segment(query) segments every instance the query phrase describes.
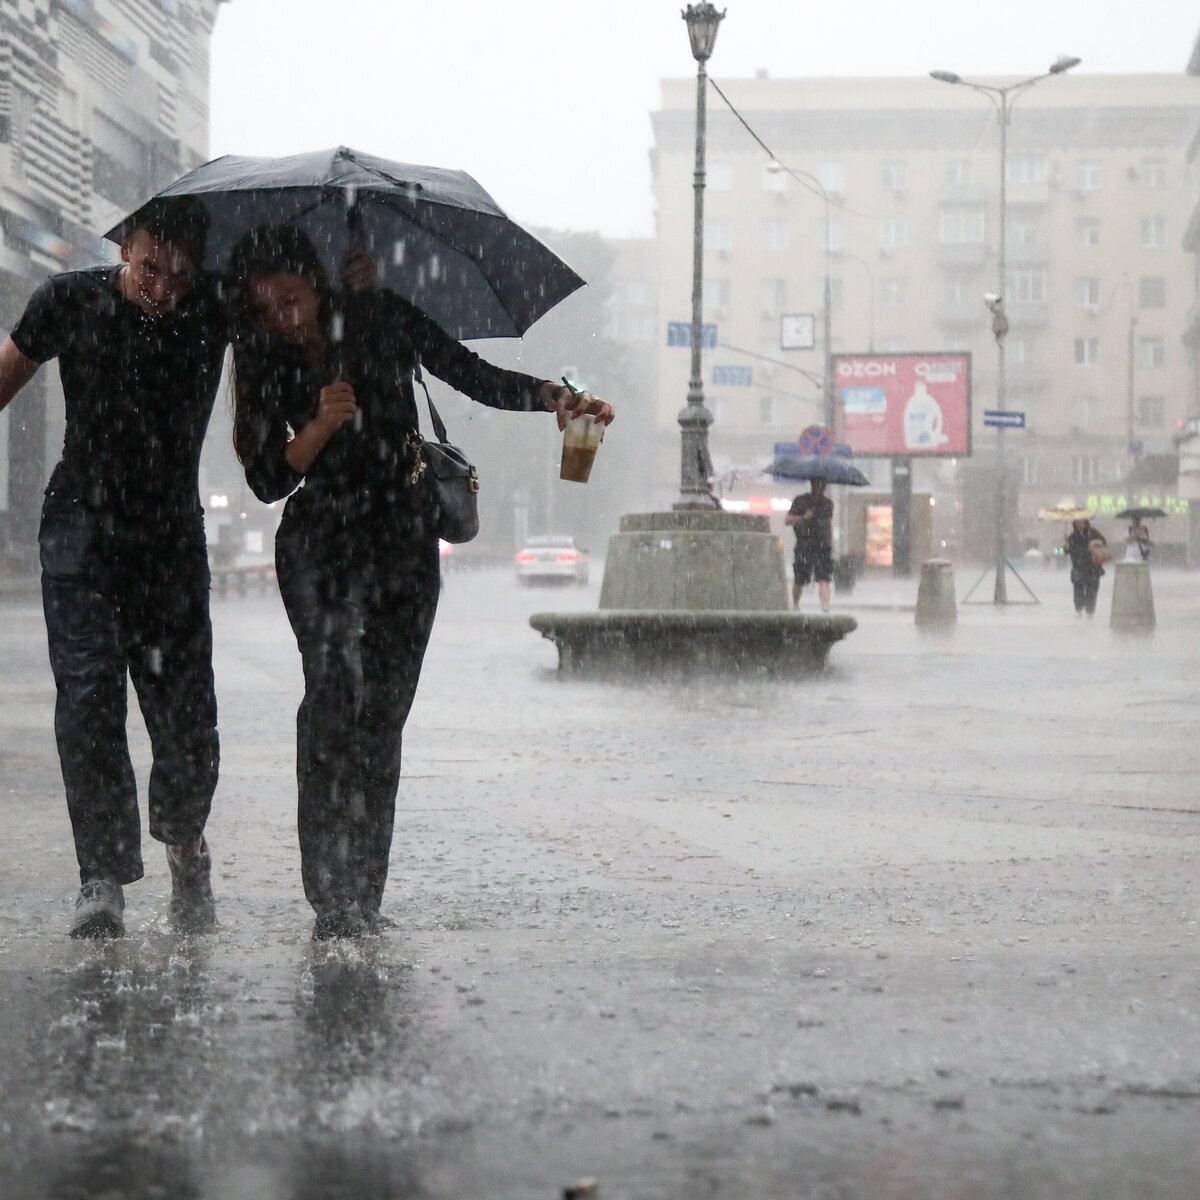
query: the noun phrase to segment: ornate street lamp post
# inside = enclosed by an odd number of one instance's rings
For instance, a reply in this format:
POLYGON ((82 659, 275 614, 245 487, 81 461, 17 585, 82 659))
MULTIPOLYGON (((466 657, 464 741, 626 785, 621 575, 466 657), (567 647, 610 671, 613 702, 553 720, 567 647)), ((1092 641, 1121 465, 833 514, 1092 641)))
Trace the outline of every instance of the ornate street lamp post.
POLYGON ((702 360, 703 310, 703 232, 704 210, 707 62, 713 50, 719 24, 726 14, 706 1, 699 4, 690 4, 681 13, 687 25, 693 55, 698 64, 696 118, 691 346, 691 372, 686 406, 677 418, 681 429, 681 476, 680 497, 674 508, 710 510, 719 507, 711 487, 712 464, 708 446, 708 430, 713 418, 703 403, 702 360))
MULTIPOLYGON (((974 82, 948 71, 931 71, 931 77, 941 82, 965 86, 986 96, 996 109, 1000 126, 1000 188, 998 278, 997 292, 984 298, 993 316, 992 326, 998 349, 997 409, 1006 409, 1006 383, 1005 340, 1008 330, 1005 302, 1007 283, 1006 247, 1007 193, 1007 141, 1012 106, 1020 95, 1044 79, 1064 73, 1081 63, 1080 58, 1060 56, 1046 72, 1002 87, 974 82)), ((1006 573, 1009 568, 1005 547, 1006 480, 1005 475, 1005 428, 1001 425, 997 430, 997 469, 995 529, 995 583, 993 604, 1007 605, 1006 573)))

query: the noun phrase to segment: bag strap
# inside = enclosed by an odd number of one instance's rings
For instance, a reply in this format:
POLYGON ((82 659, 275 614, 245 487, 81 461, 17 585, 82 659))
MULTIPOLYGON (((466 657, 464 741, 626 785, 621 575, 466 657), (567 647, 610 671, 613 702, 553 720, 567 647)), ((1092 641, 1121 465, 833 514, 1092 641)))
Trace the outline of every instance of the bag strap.
POLYGON ((445 443, 449 441, 446 428, 432 400, 427 386, 424 380, 419 355, 415 359, 413 378, 421 387, 425 394, 432 423, 437 440, 441 443, 445 443))

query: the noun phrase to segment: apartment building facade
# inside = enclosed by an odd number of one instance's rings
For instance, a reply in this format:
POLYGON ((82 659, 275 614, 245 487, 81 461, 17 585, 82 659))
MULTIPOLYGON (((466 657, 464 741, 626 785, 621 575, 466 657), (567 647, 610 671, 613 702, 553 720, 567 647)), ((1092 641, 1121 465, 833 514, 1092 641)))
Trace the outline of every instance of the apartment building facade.
MULTIPOLYGON (((709 436, 717 470, 757 464, 822 416, 823 300, 829 276, 831 351, 970 351, 973 365, 973 453, 966 459, 917 462, 912 486, 941 505, 940 537, 963 557, 987 557, 997 437, 981 416, 997 399, 998 354, 983 294, 1003 293, 1008 311, 1006 406, 1026 413, 1026 430, 1006 434, 1006 453, 1020 505, 1010 519, 1013 546, 1056 539, 1062 531, 1038 526, 1036 512, 1068 495, 1111 509, 1127 491, 1139 465, 1173 452, 1174 435, 1191 408, 1197 383, 1182 339, 1196 292, 1195 268, 1180 248, 1196 199, 1196 161, 1187 153, 1200 123, 1200 77, 1179 75, 1065 75, 1043 80, 1012 108, 1007 157, 1006 280, 999 281, 999 119, 986 96, 930 79, 719 80, 731 103, 778 159, 771 159, 714 92, 709 97, 704 282, 705 321, 715 326, 715 345, 705 350, 705 396, 716 419, 709 436), (784 315, 812 316, 817 340, 812 350, 782 349, 784 315)), ((665 80, 661 109, 653 114, 660 326, 657 458, 666 487, 679 442, 675 419, 687 392, 687 350, 667 344, 669 323, 690 319, 695 82, 665 80)), ((889 463, 869 463, 873 483, 888 487, 889 463)))
MULTIPOLYGON (((208 158, 209 46, 221 0, 0 0, 0 316, 6 330, 15 322, 34 287, 49 274, 115 258, 114 248, 101 240, 102 232, 160 187, 208 158)), ((34 562, 41 492, 62 442, 63 406, 56 371, 42 371, 0 419, 0 560, 19 570, 34 562)))

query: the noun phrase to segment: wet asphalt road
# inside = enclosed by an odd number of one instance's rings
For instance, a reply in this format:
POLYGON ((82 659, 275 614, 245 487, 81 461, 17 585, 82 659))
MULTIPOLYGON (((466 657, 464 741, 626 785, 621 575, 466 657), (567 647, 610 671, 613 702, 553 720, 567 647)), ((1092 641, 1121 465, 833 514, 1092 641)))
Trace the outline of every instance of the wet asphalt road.
MULTIPOLYGON (((222 929, 215 937, 180 941, 163 924, 169 880, 160 848, 147 846, 147 879, 127 890, 129 936, 114 945, 77 944, 64 937, 76 876, 51 730, 53 700, 39 607, 10 598, 0 609, 0 1197, 106 1200, 270 1200, 555 1197, 580 1177, 597 1177, 600 1200, 714 1197, 834 1200, 1113 1200, 1200 1196, 1200 801, 1195 784, 1200 751, 1200 575, 1155 573, 1160 628, 1152 638, 1115 637, 1105 619, 1075 620, 1065 576, 1039 575, 1040 609, 965 607, 951 637, 920 636, 905 610, 856 608, 860 630, 833 650, 827 676, 799 684, 740 680, 626 685, 560 681, 552 648, 526 626, 530 611, 594 606, 599 588, 519 591, 505 572, 451 575, 412 719, 386 908, 400 930, 354 947, 313 946, 298 875, 292 778, 299 663, 277 598, 214 600, 224 770, 210 828, 222 929)), ((912 601, 916 585, 861 584, 853 603, 912 601)), ((136 759, 145 779, 146 740, 135 720, 136 759)))

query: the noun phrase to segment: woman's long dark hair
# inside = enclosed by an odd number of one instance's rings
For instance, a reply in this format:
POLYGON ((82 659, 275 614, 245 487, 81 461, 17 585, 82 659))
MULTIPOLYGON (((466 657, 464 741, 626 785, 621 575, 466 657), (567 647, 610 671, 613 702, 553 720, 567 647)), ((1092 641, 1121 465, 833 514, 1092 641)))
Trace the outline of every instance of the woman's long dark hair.
POLYGON ((262 384, 270 369, 295 357, 296 350, 266 328, 248 293, 250 281, 278 273, 297 275, 313 286, 319 296, 322 331, 327 334, 333 306, 328 280, 315 247, 306 235, 291 225, 259 226, 242 237, 232 251, 228 281, 234 352, 231 397, 234 448, 240 461, 245 462, 245 457, 256 442, 253 429, 262 416, 262 384))

